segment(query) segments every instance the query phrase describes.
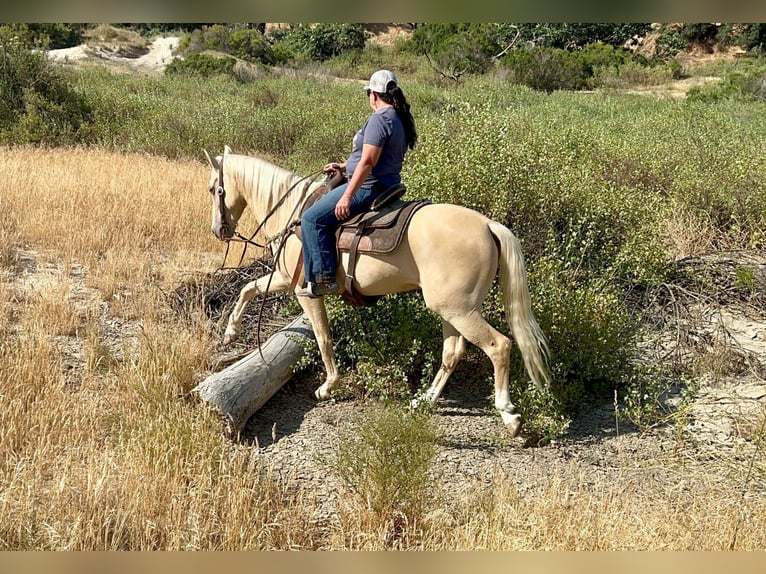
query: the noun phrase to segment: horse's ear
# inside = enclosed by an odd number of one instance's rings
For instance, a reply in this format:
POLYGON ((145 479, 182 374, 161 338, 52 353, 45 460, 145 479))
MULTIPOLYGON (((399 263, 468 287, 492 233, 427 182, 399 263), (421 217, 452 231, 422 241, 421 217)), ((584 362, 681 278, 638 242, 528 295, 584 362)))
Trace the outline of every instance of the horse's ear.
POLYGON ((227 145, 225 145, 224 150, 224 156, 229 154, 233 153, 232 149, 227 145))
POLYGON ((219 165, 215 158, 211 157, 207 150, 203 150, 208 161, 210 165, 213 169, 217 170, 219 169, 219 165))

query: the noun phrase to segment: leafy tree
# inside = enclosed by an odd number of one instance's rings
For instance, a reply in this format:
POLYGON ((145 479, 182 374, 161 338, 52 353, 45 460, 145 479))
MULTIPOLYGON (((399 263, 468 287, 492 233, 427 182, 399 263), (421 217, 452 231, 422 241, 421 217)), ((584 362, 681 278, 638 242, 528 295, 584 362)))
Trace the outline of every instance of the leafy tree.
MULTIPOLYGON (((608 24, 492 23, 450 23, 446 24, 424 24, 416 28, 411 39, 411 50, 425 54, 434 67, 444 76, 457 79, 464 74, 485 72, 494 62, 512 50, 524 50, 532 48, 550 48, 573 51, 595 43, 601 43, 618 50, 632 35, 647 33, 649 24, 608 24)), ((532 58, 555 59, 559 68, 555 75, 563 72, 562 66, 566 57, 562 55, 553 56, 554 52, 531 52, 516 59, 532 58)))
POLYGON ((629 39, 635 35, 645 35, 651 28, 650 24, 642 23, 527 23, 518 25, 521 33, 520 40, 531 45, 571 50, 580 49, 589 44, 599 42, 616 47, 621 47, 629 39))

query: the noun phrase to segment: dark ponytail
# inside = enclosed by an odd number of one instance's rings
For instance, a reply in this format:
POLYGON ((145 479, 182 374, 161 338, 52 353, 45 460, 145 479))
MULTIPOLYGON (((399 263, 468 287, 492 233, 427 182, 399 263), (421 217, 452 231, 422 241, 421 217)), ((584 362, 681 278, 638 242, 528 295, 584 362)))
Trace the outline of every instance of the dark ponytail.
POLYGON ((380 94, 381 99, 387 103, 391 104, 395 109, 399 117, 403 124, 405 130, 406 142, 409 149, 414 149, 418 138, 415 125, 415 122, 410 110, 410 105, 407 101, 400 87, 394 85, 394 87, 389 89, 385 94, 380 94))

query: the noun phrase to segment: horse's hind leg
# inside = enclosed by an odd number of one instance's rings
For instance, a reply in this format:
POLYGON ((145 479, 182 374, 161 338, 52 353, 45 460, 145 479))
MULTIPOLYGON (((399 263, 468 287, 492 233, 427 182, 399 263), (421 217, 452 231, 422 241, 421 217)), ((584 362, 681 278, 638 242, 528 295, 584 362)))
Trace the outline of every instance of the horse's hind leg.
POLYGON ((433 403, 437 400, 444 388, 449 378, 454 371, 465 351, 465 342, 464 337, 449 323, 443 320, 442 324, 443 336, 443 342, 442 363, 431 385, 421 399, 414 400, 414 406, 422 399, 433 403))
POLYGON ((481 315, 478 311, 473 310, 463 315, 450 316, 449 321, 466 339, 476 345, 490 358, 494 369, 495 391, 495 406, 498 410, 504 423, 512 436, 516 436, 520 430, 522 422, 520 415, 514 412, 515 408, 510 399, 509 386, 510 353, 511 347, 510 339, 493 328, 481 315))

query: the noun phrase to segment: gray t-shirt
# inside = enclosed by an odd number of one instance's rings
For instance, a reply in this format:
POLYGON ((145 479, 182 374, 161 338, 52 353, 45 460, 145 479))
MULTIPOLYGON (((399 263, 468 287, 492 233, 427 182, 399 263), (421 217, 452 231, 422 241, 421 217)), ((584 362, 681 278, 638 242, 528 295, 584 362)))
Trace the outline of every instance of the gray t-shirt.
POLYGON ((367 188, 378 181, 387 187, 401 182, 400 174, 405 153, 407 149, 405 132, 404 127, 395 109, 391 107, 385 107, 370 115, 364 125, 356 134, 353 141, 351 154, 346 162, 347 176, 350 180, 361 159, 362 149, 363 144, 370 144, 382 148, 380 158, 363 184, 367 188))

